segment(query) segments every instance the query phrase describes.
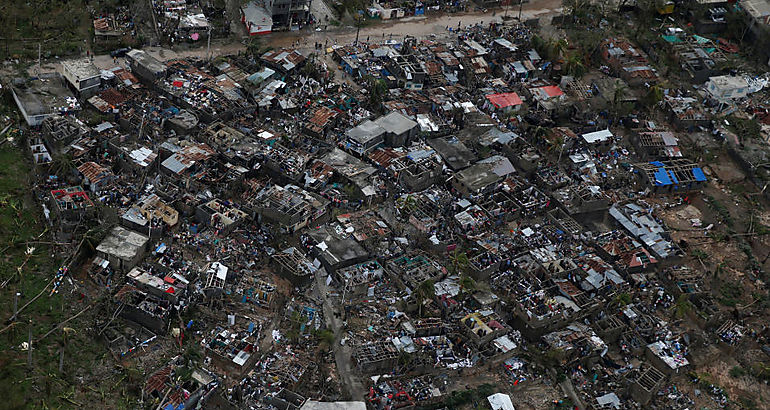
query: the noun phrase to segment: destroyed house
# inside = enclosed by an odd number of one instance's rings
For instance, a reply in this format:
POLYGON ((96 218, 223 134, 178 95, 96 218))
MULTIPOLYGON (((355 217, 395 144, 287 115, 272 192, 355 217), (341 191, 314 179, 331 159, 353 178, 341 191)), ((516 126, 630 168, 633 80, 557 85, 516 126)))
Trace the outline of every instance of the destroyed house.
POLYGON ((567 362, 572 362, 573 360, 582 361, 589 359, 596 359, 598 355, 608 348, 606 343, 596 334, 592 328, 584 324, 575 322, 566 327, 565 329, 549 333, 543 336, 543 341, 552 349, 557 349, 565 353, 567 362))
POLYGON ((564 326, 571 321, 580 319, 592 311, 596 304, 583 292, 570 282, 565 279, 557 281, 552 280, 541 263, 550 264, 550 270, 565 276, 573 268, 559 263, 555 254, 550 260, 554 262, 542 261, 536 256, 537 252, 532 251, 511 260, 510 268, 492 277, 491 284, 494 291, 507 295, 508 299, 513 300, 513 317, 528 335, 538 337, 544 333, 564 326))
POLYGON ((306 58, 296 50, 290 49, 278 49, 276 50, 268 51, 260 57, 261 61, 266 65, 271 68, 285 74, 293 71, 301 67, 305 63, 306 58))
POLYGON ((397 215, 403 220, 407 221, 421 232, 426 234, 434 231, 438 226, 441 212, 447 208, 447 204, 438 196, 429 191, 420 193, 403 196, 397 199, 396 204, 397 215))
POLYGON ((337 221, 341 223, 345 229, 345 233, 349 233, 359 242, 365 242, 370 239, 377 240, 390 234, 390 229, 383 219, 372 210, 366 210, 353 213, 341 214, 336 217, 337 221))
POLYGON ((168 300, 155 297, 133 286, 126 284, 117 291, 114 296, 114 300, 121 306, 118 311, 120 316, 147 328, 158 334, 165 334, 171 315, 171 304, 168 300))
POLYGON ((318 268, 311 263, 303 253, 294 247, 291 247, 276 253, 271 256, 271 260, 277 267, 278 273, 296 285, 309 282, 314 279, 314 275, 318 268))
POLYGON ((519 210, 522 216, 531 216, 539 213, 549 208, 551 204, 551 199, 545 194, 534 186, 531 185, 523 179, 518 177, 508 177, 502 182, 500 190, 516 200, 520 206, 519 210))
POLYGON ((174 227, 178 223, 179 217, 179 212, 175 209, 164 202, 155 194, 151 194, 142 198, 128 209, 121 217, 121 223, 127 227, 139 232, 148 233, 150 237, 155 238, 160 237, 162 233, 174 227))
POLYGON ((673 132, 667 131, 641 131, 636 134, 632 141, 636 147, 638 152, 647 158, 654 159, 679 158, 682 154, 678 143, 678 139, 673 132))
POLYGON ((44 142, 42 138, 36 137, 32 137, 34 138, 29 138, 28 143, 34 164, 39 165, 49 164, 53 161, 49 151, 44 142))
POLYGON ((143 291, 157 298, 167 300, 173 304, 178 304, 180 298, 184 296, 187 284, 173 276, 161 275, 162 277, 157 276, 135 266, 126 276, 129 282, 143 291))
POLYGON ((260 221, 265 220, 277 223, 284 231, 292 233, 300 230, 310 223, 319 219, 325 215, 329 201, 293 185, 287 185, 283 187, 276 185, 271 185, 263 189, 250 201, 249 206, 258 217, 260 221))
POLYGON ((86 100, 95 108, 105 114, 117 112, 122 105, 130 98, 114 88, 108 88, 94 95, 86 100))
POLYGON ((536 147, 531 144, 527 141, 521 138, 513 138, 506 142, 500 144, 504 155, 511 160, 517 170, 526 175, 532 175, 543 162, 542 158, 536 147))
POLYGON ((353 359, 359 371, 366 374, 376 374, 382 371, 387 371, 391 369, 396 365, 399 356, 398 351, 394 345, 388 341, 379 341, 358 345, 353 352, 353 359))
POLYGON ((679 129, 686 130, 690 130, 700 126, 706 127, 710 125, 711 120, 696 98, 684 97, 664 96, 664 102, 670 113, 669 117, 672 123, 679 129))
POLYGON ((702 169, 688 160, 680 159, 662 162, 660 161, 654 161, 647 163, 642 163, 634 165, 640 170, 641 177, 654 193, 669 193, 684 192, 701 189, 705 186, 707 179, 702 169))
POLYGON ((192 177, 196 179, 196 173, 205 172, 204 165, 206 161, 216 156, 216 153, 207 144, 191 144, 179 149, 161 163, 162 170, 168 175, 178 178, 192 177))
POLYGON ((256 157, 261 161, 262 167, 271 177, 275 178, 280 182, 297 183, 303 179, 305 167, 310 157, 297 150, 287 148, 277 142, 271 145, 263 143, 258 144, 255 151, 256 157))
POLYGON ((118 162, 123 169, 134 170, 139 171, 149 169, 151 168, 158 156, 157 152, 145 146, 132 144, 127 146, 114 147, 117 152, 118 162))
POLYGON ((333 149, 319 160, 333 168, 335 176, 341 178, 341 182, 352 184, 362 196, 372 196, 376 193, 373 186, 372 177, 376 174, 377 170, 372 166, 366 163, 338 148, 333 149))
POLYGON ((42 120, 42 127, 45 134, 49 137, 48 142, 57 145, 65 145, 70 143, 77 138, 89 132, 89 131, 81 121, 72 116, 53 115, 42 120))
POLYGON ((633 203, 622 205, 614 204, 609 211, 610 215, 624 228, 634 237, 644 244, 657 258, 664 259, 675 255, 680 252, 674 243, 669 238, 668 234, 660 223, 658 223, 648 210, 633 203))
POLYGON ((335 126, 340 115, 340 111, 321 105, 319 105, 310 112, 303 126, 303 131, 309 135, 318 138, 324 138, 327 133, 335 126))
POLYGON ((593 185, 582 184, 580 185, 571 185, 552 192, 551 195, 566 212, 570 215, 576 215, 588 213, 606 211, 610 205, 609 197, 603 193, 600 187, 593 185))
POLYGON ((265 309, 270 309, 277 289, 275 285, 257 277, 252 275, 244 275, 241 279, 236 288, 241 296, 241 303, 251 302, 265 309))
POLYGON ((492 222, 499 223, 513 220, 519 216, 523 207, 516 196, 502 190, 498 190, 478 200, 478 206, 488 215, 492 222))
POLYGON ((400 82, 402 87, 409 90, 421 90, 426 80, 427 75, 417 59, 413 55, 406 56, 398 54, 390 54, 387 65, 390 72, 398 76, 400 82))
POLYGON ((232 115, 246 103, 239 88, 230 82, 224 82, 184 60, 177 60, 169 63, 169 73, 168 78, 160 80, 156 83, 162 94, 177 106, 193 112, 204 122, 211 122, 232 115))
POLYGON ((340 269, 336 271, 337 278, 344 286, 345 294, 351 297, 373 296, 374 287, 379 280, 383 277, 384 271, 383 267, 375 260, 372 260, 340 269))
POLYGON ((484 310, 473 312, 468 314, 460 320, 464 331, 475 345, 482 346, 490 342, 494 339, 508 333, 510 329, 492 310, 484 310))
POLYGON ((218 261, 216 261, 207 265, 205 270, 206 280, 204 289, 204 293, 207 297, 220 296, 227 282, 229 269, 227 266, 218 261))
POLYGON ((391 277, 403 286, 413 290, 426 280, 439 281, 447 271, 426 253, 418 251, 413 251, 401 256, 388 260, 386 266, 391 277))
POLYGON ((442 168, 442 163, 435 152, 426 146, 413 146, 408 150, 397 148, 391 148, 379 149, 370 154, 369 158, 385 170, 389 172, 390 176, 410 191, 420 191, 428 188, 433 185, 441 174, 442 168))
POLYGON ((609 260, 613 261, 619 266, 630 272, 636 272, 655 267, 659 261, 645 248, 637 241, 621 231, 608 231, 598 235, 595 240, 597 251, 609 260))
POLYGON ((653 83, 657 82, 658 78, 657 74, 650 64, 646 56, 643 51, 635 46, 629 40, 622 38, 610 38, 603 41, 600 45, 600 51, 603 61, 608 65, 625 81, 632 86, 638 86, 648 83, 653 83))
POLYGON ((621 287, 626 284, 626 280, 608 263, 596 255, 590 253, 576 257, 575 262, 581 272, 582 280, 579 287, 586 292, 595 292, 599 293, 605 290, 616 289, 621 287))
POLYGON ((227 235, 243 223, 248 218, 248 214, 239 208, 237 204, 227 201, 218 199, 214 199, 210 201, 200 205, 196 209, 196 219, 203 224, 210 227, 215 230, 218 235, 227 235))
POLYGON ((86 162, 78 166, 77 170, 83 178, 82 184, 87 187, 92 192, 97 193, 109 188, 115 179, 115 176, 110 169, 94 162, 86 162))
POLYGON ((224 371, 239 375, 251 369, 258 358, 259 342, 260 332, 261 326, 258 327, 254 322, 250 322, 245 326, 241 325, 231 326, 224 328, 217 326, 204 348, 205 355, 211 355, 212 359, 214 365, 224 371))
POLYGON ((309 253, 317 258, 328 272, 334 272, 338 269, 353 265, 354 264, 364 262, 368 257, 368 252, 340 226, 327 225, 308 231, 307 234, 309 241, 308 246, 310 249, 309 253))
POLYGON ((50 191, 52 208, 58 217, 65 220, 77 220, 85 217, 95 210, 93 203, 86 192, 79 186, 75 186, 63 189, 58 189, 50 191))
POLYGON ((678 340, 661 340, 647 345, 645 352, 645 356, 652 362, 656 369, 668 375, 685 371, 689 368, 690 363, 687 357, 688 354, 686 345, 678 340))
POLYGON ((693 82, 699 84, 704 82, 710 77, 718 73, 720 64, 725 62, 726 58, 716 43, 702 36, 695 35, 687 37, 682 41, 669 42, 670 47, 677 58, 681 67, 691 75, 693 82))

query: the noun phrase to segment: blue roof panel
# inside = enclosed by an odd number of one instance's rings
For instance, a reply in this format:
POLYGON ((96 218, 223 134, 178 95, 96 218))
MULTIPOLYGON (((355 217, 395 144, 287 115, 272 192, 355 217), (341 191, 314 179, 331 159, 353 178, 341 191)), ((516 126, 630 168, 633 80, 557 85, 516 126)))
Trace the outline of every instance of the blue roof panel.
POLYGON ((703 182, 707 181, 707 179, 702 169, 698 167, 694 167, 696 168, 693 168, 692 172, 696 181, 703 182))
POLYGON ((654 172, 655 180, 654 185, 657 186, 664 186, 671 185, 672 183, 669 177, 667 172, 664 168, 660 167, 654 172))

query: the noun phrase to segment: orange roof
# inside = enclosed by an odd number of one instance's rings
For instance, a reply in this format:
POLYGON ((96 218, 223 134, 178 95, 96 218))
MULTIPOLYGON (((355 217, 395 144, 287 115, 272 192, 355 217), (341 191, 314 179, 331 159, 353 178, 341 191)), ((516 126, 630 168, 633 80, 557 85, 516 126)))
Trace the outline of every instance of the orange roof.
POLYGON ((485 96, 495 107, 499 109, 523 104, 521 99, 514 91, 509 93, 492 94, 485 96))
POLYGON ((560 96, 564 94, 562 90, 557 86, 545 86, 541 88, 549 97, 553 97, 560 96))

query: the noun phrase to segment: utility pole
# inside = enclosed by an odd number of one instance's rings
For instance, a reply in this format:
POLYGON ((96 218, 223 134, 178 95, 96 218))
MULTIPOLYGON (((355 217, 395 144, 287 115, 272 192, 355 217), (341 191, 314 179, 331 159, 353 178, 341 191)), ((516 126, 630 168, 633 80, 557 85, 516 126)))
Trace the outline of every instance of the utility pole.
POLYGON ((30 320, 28 330, 28 366, 31 367, 32 365, 32 323, 30 320))
POLYGON ((523 5, 523 0, 519 0, 520 4, 518 16, 518 21, 521 22, 521 18, 523 5))
POLYGON ((41 67, 41 44, 39 41, 38 50, 38 70, 37 74, 40 75, 41 67))
POLYGON ((359 39, 359 35, 362 22, 362 12, 360 9, 358 12, 358 16, 356 19, 356 24, 357 28, 355 44, 357 46, 359 39))
POLYGON ((209 23, 207 34, 207 61, 210 61, 210 53, 211 33, 211 26, 209 23))

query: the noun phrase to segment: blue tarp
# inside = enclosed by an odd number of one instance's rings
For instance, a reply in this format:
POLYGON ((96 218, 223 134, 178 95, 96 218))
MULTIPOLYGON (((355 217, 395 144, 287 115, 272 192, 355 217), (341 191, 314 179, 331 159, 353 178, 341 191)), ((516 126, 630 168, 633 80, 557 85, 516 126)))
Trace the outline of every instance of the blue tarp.
POLYGON ((671 172, 667 171, 670 177, 670 178, 674 184, 678 184, 679 182, 675 175, 674 176, 674 172, 671 172))
POLYGON ((668 172, 663 168, 661 167, 656 170, 654 174, 656 179, 654 185, 658 186, 662 186, 671 185, 672 183, 669 177, 668 172))
POLYGON ((696 168, 693 168, 692 172, 696 181, 703 182, 707 181, 707 179, 702 169, 698 167, 694 167, 696 168))

